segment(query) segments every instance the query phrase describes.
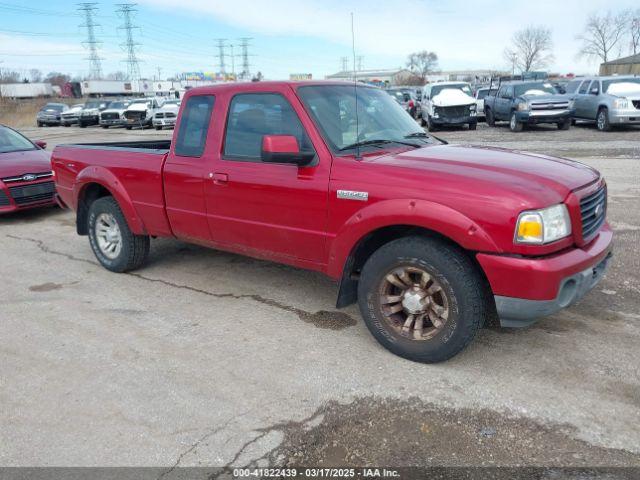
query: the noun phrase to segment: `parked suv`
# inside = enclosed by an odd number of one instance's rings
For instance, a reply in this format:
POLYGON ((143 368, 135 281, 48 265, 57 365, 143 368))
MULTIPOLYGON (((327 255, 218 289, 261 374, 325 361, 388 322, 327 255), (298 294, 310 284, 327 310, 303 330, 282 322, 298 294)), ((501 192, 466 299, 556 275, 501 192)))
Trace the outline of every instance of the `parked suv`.
POLYGON ((59 103, 48 103, 40 109, 37 113, 37 117, 36 119, 38 128, 44 125, 61 125, 61 114, 70 108, 65 104, 59 103))
POLYGON ((614 126, 632 124, 640 124, 640 77, 626 76, 611 76, 607 77, 590 77, 570 82, 568 88, 575 103, 574 119, 594 121, 599 131, 608 131, 614 126))
POLYGON ((90 125, 98 125, 100 113, 108 108, 110 101, 104 100, 90 100, 86 102, 85 106, 81 112, 78 121, 79 127, 84 128, 90 125))
POLYGON ((179 99, 173 99, 171 100, 165 101, 161 108, 157 110, 153 117, 152 124, 156 130, 162 130, 163 127, 174 127, 175 125, 181 102, 179 99))
POLYGON ((465 82, 441 82, 433 84, 429 84, 423 87, 421 104, 422 112, 422 122, 423 126, 427 126, 429 131, 432 131, 443 125, 461 125, 468 124, 470 130, 475 130, 477 125, 476 108, 476 100, 473 96, 472 90, 470 84, 465 82))
POLYGON ((125 120, 124 113, 131 103, 129 100, 118 100, 110 103, 108 108, 100 113, 99 125, 103 128, 109 128, 109 126, 121 126, 125 124, 125 120))
POLYGON ((492 88, 484 100, 484 108, 487 124, 494 127, 497 120, 509 120, 509 126, 512 132, 522 131, 525 125, 544 123, 555 123, 559 129, 566 130, 570 128, 573 111, 573 102, 568 96, 559 94, 550 82, 544 81, 512 81, 499 84, 498 88, 492 88))
POLYGON ((161 106, 161 102, 156 98, 143 98, 132 101, 123 114, 125 119, 124 124, 126 129, 130 130, 135 126, 142 128, 148 126, 152 126, 153 117, 156 112, 161 106))

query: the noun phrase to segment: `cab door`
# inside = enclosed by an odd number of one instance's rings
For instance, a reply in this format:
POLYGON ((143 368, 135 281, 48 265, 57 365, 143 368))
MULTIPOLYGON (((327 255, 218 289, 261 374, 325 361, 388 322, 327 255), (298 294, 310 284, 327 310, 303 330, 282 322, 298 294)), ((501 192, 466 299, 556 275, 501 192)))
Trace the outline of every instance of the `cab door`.
MULTIPOLYGON (((590 118, 588 108, 588 103, 589 97, 588 90, 589 84, 592 82, 589 80, 584 80, 578 89, 575 96, 574 104, 575 112, 576 110, 575 116, 579 118, 590 118)), ((594 114, 592 118, 595 118, 595 114, 594 114)))
POLYGON ((176 140, 172 145, 164 165, 163 176, 165 194, 166 212, 174 235, 181 239, 197 243, 211 243, 211 238, 207 218, 205 195, 205 183, 208 179, 210 157, 209 150, 214 144, 209 132, 213 129, 213 112, 216 98, 211 95, 195 95, 189 97, 178 119, 176 140))
POLYGON ((299 101, 288 85, 261 91, 256 86, 251 93, 236 93, 224 102, 227 108, 222 150, 214 161, 205 189, 210 232, 214 242, 233 250, 266 258, 275 258, 288 263, 303 264, 312 268, 325 260, 329 173, 331 159, 299 101), (262 139, 266 135, 290 135, 295 137, 301 150, 315 150, 315 158, 309 165, 301 167, 294 164, 265 163, 261 158, 262 139))

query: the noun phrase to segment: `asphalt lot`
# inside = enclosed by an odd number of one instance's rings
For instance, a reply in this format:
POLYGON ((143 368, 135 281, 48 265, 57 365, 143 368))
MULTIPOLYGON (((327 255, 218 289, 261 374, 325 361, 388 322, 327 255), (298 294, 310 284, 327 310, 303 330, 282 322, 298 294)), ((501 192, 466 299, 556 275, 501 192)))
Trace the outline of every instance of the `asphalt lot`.
MULTIPOLYGON (((640 466, 640 254, 640 128, 604 133, 583 125, 564 131, 542 127, 515 135, 504 126, 492 130, 481 123, 477 131, 453 130, 436 134, 453 142, 496 145, 576 158, 603 171, 609 186, 609 219, 617 233, 613 265, 602 283, 580 303, 525 330, 484 329, 468 349, 447 363, 435 365, 414 364, 386 352, 370 336, 355 307, 335 311, 336 285, 318 274, 163 239, 153 241, 149 264, 137 272, 116 275, 98 266, 86 238, 75 235, 73 214, 55 208, 0 217, 0 262, 2 266, 0 360, 0 466, 164 466, 171 477, 173 466, 238 466, 269 463, 319 465, 511 465, 640 466)), ((168 137, 171 132, 60 128, 23 129, 30 138, 47 140, 49 144, 168 137)))

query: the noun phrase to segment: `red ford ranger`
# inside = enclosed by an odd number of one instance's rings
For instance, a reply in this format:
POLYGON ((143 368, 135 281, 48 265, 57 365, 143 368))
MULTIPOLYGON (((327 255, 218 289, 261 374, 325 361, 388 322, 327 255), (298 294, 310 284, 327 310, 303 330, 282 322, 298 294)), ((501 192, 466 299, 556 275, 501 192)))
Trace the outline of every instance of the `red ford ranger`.
POLYGON ((607 205, 605 181, 596 170, 570 160, 495 148, 448 145, 426 134, 394 99, 378 88, 342 83, 262 82, 213 86, 189 90, 183 101, 172 141, 63 145, 54 149, 52 160, 60 203, 77 211, 77 233, 87 235, 98 261, 109 270, 123 272, 142 266, 149 251, 151 237, 169 237, 322 272, 339 282, 338 308, 357 301, 368 329, 383 346, 403 357, 422 362, 439 362, 454 356, 470 342, 481 325, 497 316, 503 326, 522 326, 576 302, 602 278, 612 247, 612 232, 605 219, 607 205))

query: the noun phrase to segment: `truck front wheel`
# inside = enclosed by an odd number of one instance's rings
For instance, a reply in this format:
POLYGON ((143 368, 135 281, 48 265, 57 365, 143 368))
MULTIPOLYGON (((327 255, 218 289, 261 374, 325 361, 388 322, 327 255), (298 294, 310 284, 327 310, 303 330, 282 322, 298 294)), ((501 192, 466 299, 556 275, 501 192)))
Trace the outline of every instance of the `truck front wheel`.
POLYGON ((510 124, 509 124, 511 132, 521 132, 523 129, 523 123, 518 121, 517 117, 515 112, 512 112, 511 115, 510 120, 510 124))
POLYGON ((495 127, 495 118, 493 113, 491 109, 485 107, 485 120, 487 124, 491 127, 495 127))
POLYGON ((93 202, 89 208, 88 223, 89 238, 91 247, 98 261, 109 270, 120 273, 135 269, 142 265, 147 258, 150 246, 149 236, 133 234, 129 228, 125 218, 116 200, 109 196, 100 198, 93 202))
POLYGON ((472 340, 488 314, 488 300, 485 283, 470 259, 462 250, 441 240, 421 237, 406 237, 387 243, 372 254, 363 267, 358 286, 358 300, 361 313, 369 330, 380 344, 392 352, 400 356, 417 362, 430 363, 445 361, 463 350, 472 340))

